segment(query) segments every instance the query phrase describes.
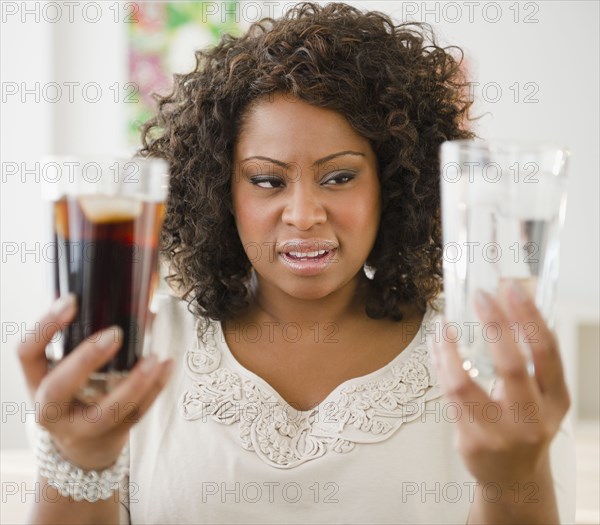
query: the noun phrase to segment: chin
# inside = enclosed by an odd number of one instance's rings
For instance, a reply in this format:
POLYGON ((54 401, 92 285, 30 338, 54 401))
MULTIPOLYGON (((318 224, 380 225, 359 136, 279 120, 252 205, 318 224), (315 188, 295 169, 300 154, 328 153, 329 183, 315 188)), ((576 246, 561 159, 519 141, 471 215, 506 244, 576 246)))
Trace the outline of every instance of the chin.
POLYGON ((331 286, 319 285, 308 280, 306 282, 293 286, 284 286, 280 288, 289 295, 297 299, 309 301, 322 299, 335 292, 337 288, 331 286))

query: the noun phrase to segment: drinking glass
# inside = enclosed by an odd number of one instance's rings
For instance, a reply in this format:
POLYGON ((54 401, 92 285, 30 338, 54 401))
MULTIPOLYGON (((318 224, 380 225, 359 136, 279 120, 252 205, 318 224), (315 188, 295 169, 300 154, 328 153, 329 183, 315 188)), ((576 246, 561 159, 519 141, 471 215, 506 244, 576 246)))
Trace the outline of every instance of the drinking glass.
POLYGON ((52 227, 52 278, 55 298, 71 293, 77 296, 77 316, 47 348, 47 356, 53 366, 87 338, 92 340, 97 331, 117 324, 123 331, 123 345, 108 363, 91 375, 88 383, 77 396, 83 402, 93 402, 110 390, 132 369, 142 354, 149 315, 149 306, 158 278, 158 246, 168 188, 168 167, 164 161, 157 159, 106 157, 54 157, 44 159, 42 165, 44 185, 43 191, 52 227))
MULTIPOLYGON (((476 140, 460 140, 443 142, 440 154, 443 244, 443 272, 446 322, 456 327, 458 348, 463 358, 463 365, 472 377, 484 380, 494 376, 494 366, 489 347, 503 335, 496 323, 482 323, 474 311, 474 294, 478 288, 495 295, 511 280, 518 280, 534 301, 550 328, 554 325, 559 267, 560 234, 566 211, 566 181, 569 153, 567 149, 543 143, 499 141, 489 143, 476 140)), ((535 338, 536 326, 513 326, 511 335, 525 355, 530 373, 534 368, 527 337, 535 338)))

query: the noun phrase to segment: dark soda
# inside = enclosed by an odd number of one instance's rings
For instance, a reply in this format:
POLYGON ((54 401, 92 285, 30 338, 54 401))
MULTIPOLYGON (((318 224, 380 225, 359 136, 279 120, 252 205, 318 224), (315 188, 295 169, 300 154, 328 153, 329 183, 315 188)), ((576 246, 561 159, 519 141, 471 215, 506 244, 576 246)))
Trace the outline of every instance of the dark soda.
POLYGON ((69 354, 85 339, 99 331, 112 325, 119 325, 123 331, 123 343, 115 357, 97 372, 101 375, 130 371, 141 356, 150 301, 158 278, 158 240, 164 214, 164 202, 147 202, 128 197, 96 195, 75 196, 67 196, 54 203, 55 267, 54 276, 56 297, 75 292, 78 306, 76 319, 64 329, 59 344, 63 357, 69 354))

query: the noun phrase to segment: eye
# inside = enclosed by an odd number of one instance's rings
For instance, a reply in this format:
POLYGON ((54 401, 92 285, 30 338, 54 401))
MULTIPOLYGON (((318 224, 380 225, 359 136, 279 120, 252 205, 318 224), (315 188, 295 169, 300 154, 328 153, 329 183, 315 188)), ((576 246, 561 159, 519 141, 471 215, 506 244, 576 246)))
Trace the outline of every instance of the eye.
POLYGON ((283 182, 279 178, 273 177, 258 176, 256 177, 251 177, 250 182, 254 185, 266 189, 272 189, 279 188, 283 186, 283 182))
POLYGON ((326 180, 323 184, 330 185, 341 185, 349 182, 355 178, 355 174, 350 172, 342 172, 344 173, 339 173, 333 176, 326 180), (334 184, 330 184, 332 180, 336 182, 334 184))

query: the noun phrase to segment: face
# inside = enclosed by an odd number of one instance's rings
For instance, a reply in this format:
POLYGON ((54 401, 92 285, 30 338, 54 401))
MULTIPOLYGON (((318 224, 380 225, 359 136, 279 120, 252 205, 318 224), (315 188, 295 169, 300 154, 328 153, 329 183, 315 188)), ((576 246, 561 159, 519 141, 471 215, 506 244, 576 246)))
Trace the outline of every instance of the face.
POLYGON ((341 114, 278 94, 259 102, 249 111, 234 150, 234 172, 232 182, 233 209, 240 239, 253 266, 261 289, 275 289, 299 299, 317 299, 325 297, 358 279, 365 261, 374 244, 380 217, 380 189, 375 155, 368 141, 354 130, 341 114))

